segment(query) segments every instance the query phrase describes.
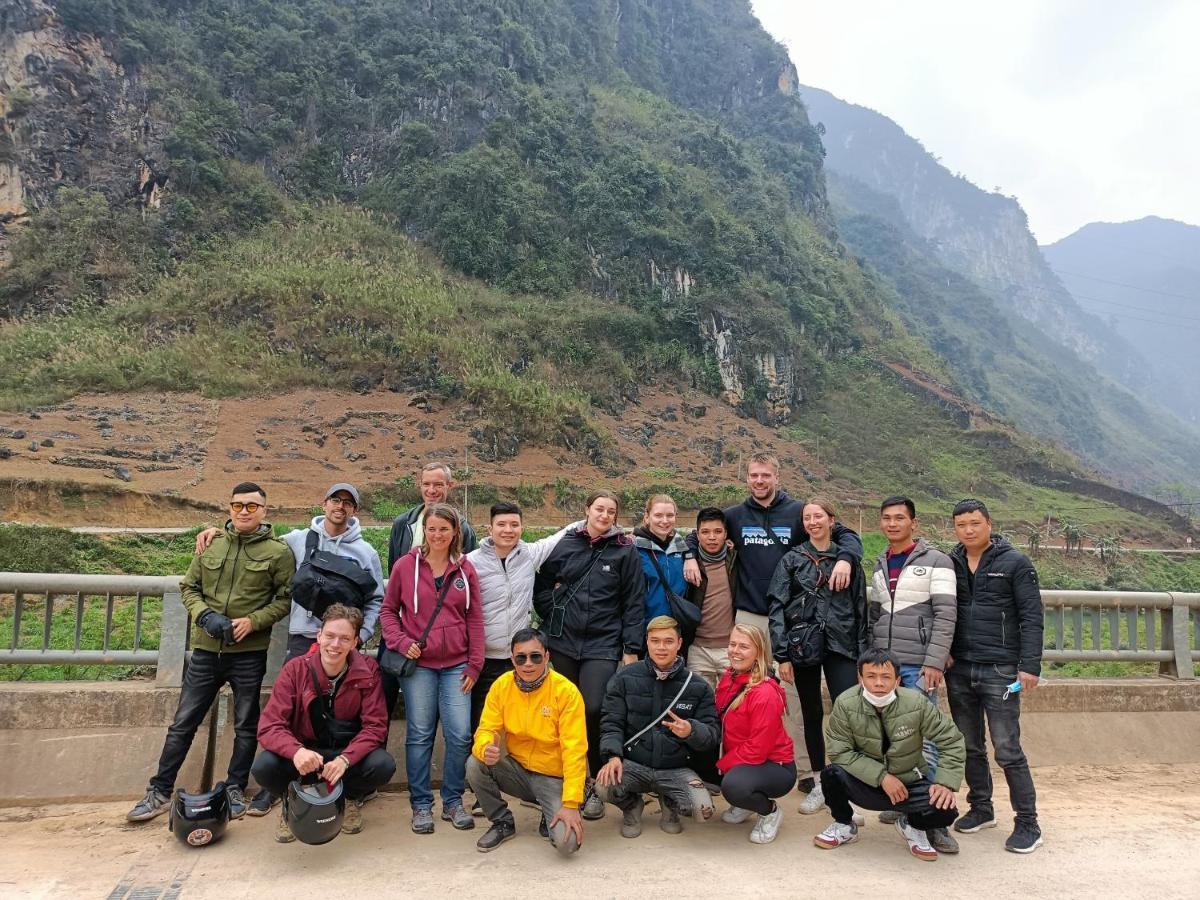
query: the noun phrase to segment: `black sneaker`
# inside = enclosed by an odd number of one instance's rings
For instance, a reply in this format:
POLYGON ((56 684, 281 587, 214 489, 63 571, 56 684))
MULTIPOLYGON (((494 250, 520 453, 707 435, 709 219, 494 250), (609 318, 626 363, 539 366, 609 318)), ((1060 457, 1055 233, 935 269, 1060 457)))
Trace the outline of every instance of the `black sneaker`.
POLYGON ((170 798, 154 788, 149 788, 144 798, 135 805, 127 814, 127 820, 133 822, 141 822, 150 820, 168 811, 170 798))
POLYGON ((247 814, 253 817, 259 817, 266 816, 278 801, 278 798, 273 795, 270 791, 262 788, 256 795, 247 808, 247 814))
POLYGON ((515 836, 515 824, 504 821, 493 824, 481 837, 477 842, 477 849, 481 852, 489 852, 515 836))
POLYGON ((1005 843, 1005 849, 1011 852, 1026 854, 1034 852, 1043 842, 1043 838, 1039 828, 1030 825, 1018 824, 1005 843))
POLYGON ((931 846, 941 854, 956 854, 960 852, 960 848, 958 843, 945 827, 933 828, 927 830, 927 837, 931 846))
POLYGON ((955 821, 953 827, 956 832, 967 834, 976 833, 984 829, 996 827, 996 821, 993 812, 984 812, 973 808, 955 821))
POLYGON ((543 813, 540 819, 538 831, 540 836, 544 839, 549 840, 550 836, 546 818, 543 813))
POLYGON ((248 806, 243 790, 237 787, 229 787, 226 792, 228 798, 230 814, 230 819, 235 820, 239 819, 246 815, 248 806))

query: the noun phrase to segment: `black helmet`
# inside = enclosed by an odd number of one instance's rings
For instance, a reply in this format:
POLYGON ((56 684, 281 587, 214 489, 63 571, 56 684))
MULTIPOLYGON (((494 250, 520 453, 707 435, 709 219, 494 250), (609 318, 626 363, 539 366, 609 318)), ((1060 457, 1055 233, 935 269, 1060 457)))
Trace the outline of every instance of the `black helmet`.
POLYGON ((290 783, 284 802, 284 816, 296 838, 305 844, 320 845, 330 841, 340 833, 345 805, 343 786, 340 781, 331 788, 322 780, 314 784, 303 785, 298 779, 290 783))
POLYGON ((214 842, 224 834, 230 815, 230 810, 225 782, 220 782, 207 792, 190 793, 181 789, 176 790, 171 804, 169 816, 169 828, 181 842, 191 846, 200 847, 214 842))

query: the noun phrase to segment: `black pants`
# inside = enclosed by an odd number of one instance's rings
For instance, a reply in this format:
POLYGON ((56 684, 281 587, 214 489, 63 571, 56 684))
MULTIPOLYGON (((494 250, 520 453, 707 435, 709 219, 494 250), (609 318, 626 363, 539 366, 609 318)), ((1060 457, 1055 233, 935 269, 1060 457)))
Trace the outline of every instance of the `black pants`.
POLYGON ((924 831, 948 826, 959 816, 956 807, 945 810, 938 809, 931 805, 929 793, 931 783, 925 778, 906 786, 909 795, 905 800, 894 804, 882 788, 870 785, 856 778, 839 765, 831 764, 821 772, 821 782, 826 803, 836 821, 847 825, 852 824, 853 811, 850 804, 854 803, 867 810, 885 811, 894 810, 903 814, 913 828, 924 831))
POLYGON ((505 673, 513 669, 513 664, 509 658, 501 659, 486 658, 478 680, 471 690, 471 711, 470 728, 472 736, 478 728, 488 691, 497 679, 505 673))
POLYGON ((287 662, 294 658, 307 655, 309 650, 316 641, 317 638, 299 634, 289 634, 284 662, 287 662))
MULTIPOLYGON (((388 783, 396 771, 396 760, 385 750, 379 747, 346 771, 343 777, 345 795, 351 799, 361 799, 372 791, 388 783)), ((285 796, 290 783, 301 776, 292 761, 264 749, 253 762, 253 774, 257 782, 276 796, 285 796)))
POLYGON ((758 765, 736 765, 722 777, 721 786, 722 794, 732 806, 750 810, 764 816, 769 814, 776 808, 773 799, 786 795, 796 783, 797 771, 794 762, 785 763, 765 762, 758 765))
POLYGON ((185 673, 178 706, 161 753, 157 772, 149 785, 164 794, 171 794, 180 768, 185 760, 196 732, 224 684, 231 685, 234 698, 234 741, 226 781, 227 785, 245 790, 257 743, 256 735, 260 711, 260 693, 266 667, 267 651, 229 652, 215 653, 201 649, 195 649, 185 673))
POLYGON ((596 659, 579 660, 555 654, 552 659, 554 669, 577 686, 583 698, 584 702, 588 748, 587 753, 590 772, 593 777, 604 764, 599 752, 600 736, 600 722, 603 702, 608 683, 620 664, 616 660, 596 659))
POLYGON ((827 652, 821 665, 794 668, 795 685, 801 708, 806 749, 812 771, 819 771, 825 764, 825 745, 823 729, 823 703, 821 691, 821 673, 823 668, 831 699, 835 699, 843 692, 855 686, 858 682, 856 661, 837 653, 827 652))

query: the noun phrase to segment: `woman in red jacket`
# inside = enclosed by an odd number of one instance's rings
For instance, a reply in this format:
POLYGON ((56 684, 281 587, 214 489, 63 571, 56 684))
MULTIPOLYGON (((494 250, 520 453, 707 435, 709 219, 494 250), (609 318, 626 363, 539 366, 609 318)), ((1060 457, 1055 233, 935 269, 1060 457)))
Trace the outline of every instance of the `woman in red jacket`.
POLYGON ((722 815, 723 821, 738 825, 757 812, 759 818, 750 836, 751 842, 763 844, 772 842, 778 834, 783 812, 774 799, 785 795, 797 781, 793 743, 784 726, 785 697, 783 688, 770 674, 770 649, 763 631, 754 625, 735 624, 731 632, 728 648, 729 667, 723 674, 717 688, 716 700, 723 727, 723 754, 716 765, 722 775, 721 790, 732 807, 722 815))
POLYGON ((425 513, 422 544, 397 560, 391 571, 379 619, 386 648, 417 661, 413 674, 399 680, 405 703, 406 731, 406 767, 413 811, 412 830, 419 834, 433 833, 431 770, 434 736, 440 719, 445 744, 441 818, 461 830, 474 828, 474 819, 462 806, 466 763, 471 750, 470 692, 482 669, 485 647, 481 600, 476 570, 462 553, 462 531, 457 511, 443 504, 433 504, 425 513))

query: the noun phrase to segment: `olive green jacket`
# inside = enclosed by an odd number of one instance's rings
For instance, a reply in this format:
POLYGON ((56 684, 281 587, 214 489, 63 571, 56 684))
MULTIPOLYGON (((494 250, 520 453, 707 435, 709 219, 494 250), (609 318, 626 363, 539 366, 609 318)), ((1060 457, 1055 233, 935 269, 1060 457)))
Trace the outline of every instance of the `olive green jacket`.
POLYGON ((965 740, 951 718, 939 710, 922 692, 898 686, 896 700, 880 711, 865 700, 860 687, 845 692, 835 700, 827 725, 827 750, 830 761, 868 785, 879 786, 888 772, 907 784, 917 781, 929 770, 922 749, 923 741, 928 740, 936 746, 939 756, 933 782, 957 791, 963 779, 965 762, 965 740), (890 742, 885 758, 882 739, 885 728, 890 742))
POLYGON ((274 536, 270 525, 264 522, 254 534, 240 536, 229 521, 202 554, 193 558, 181 583, 182 600, 193 622, 208 608, 232 618, 248 617, 254 630, 236 645, 228 646, 210 636, 193 623, 191 647, 216 652, 244 652, 267 649, 269 643, 271 625, 288 615, 290 608, 290 584, 296 568, 295 558, 287 544, 274 536))

